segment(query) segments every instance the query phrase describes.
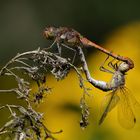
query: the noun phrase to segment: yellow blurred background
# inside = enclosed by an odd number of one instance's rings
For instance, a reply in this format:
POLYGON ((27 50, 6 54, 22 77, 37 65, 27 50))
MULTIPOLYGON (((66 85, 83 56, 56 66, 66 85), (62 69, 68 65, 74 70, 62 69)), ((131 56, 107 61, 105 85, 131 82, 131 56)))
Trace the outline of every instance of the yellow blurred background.
MULTIPOLYGON (((64 132, 56 136, 58 139, 63 140, 107 140, 111 139, 116 140, 126 140, 137 139, 140 135, 140 115, 137 116, 140 112, 136 114, 137 118, 137 122, 134 128, 127 130, 121 127, 117 119, 117 108, 113 109, 108 115, 104 122, 101 126, 98 126, 98 121, 100 116, 99 112, 102 99, 107 93, 106 93, 95 88, 88 84, 86 86, 92 88, 92 91, 88 92, 92 95, 86 98, 88 102, 90 109, 90 124, 84 131, 79 127, 80 115, 79 107, 79 103, 82 91, 79 87, 78 83, 78 79, 73 71, 63 80, 58 82, 52 77, 49 77, 47 84, 53 87, 52 94, 47 97, 44 101, 39 107, 38 110, 45 113, 44 114, 47 126, 54 131, 61 129, 63 129, 64 132)), ((129 71, 126 77, 126 86, 130 89, 131 93, 135 96, 138 101, 140 101, 139 93, 140 75, 140 54, 139 56, 140 50, 140 22, 136 22, 119 28, 115 31, 109 35, 104 44, 101 45, 105 47, 120 55, 127 56, 134 60, 135 66, 133 70, 129 71)), ((100 51, 95 54, 90 56, 87 60, 88 64, 92 77, 99 80, 109 81, 111 77, 111 74, 106 73, 99 71, 99 67, 106 57, 107 56, 101 53, 100 51)))

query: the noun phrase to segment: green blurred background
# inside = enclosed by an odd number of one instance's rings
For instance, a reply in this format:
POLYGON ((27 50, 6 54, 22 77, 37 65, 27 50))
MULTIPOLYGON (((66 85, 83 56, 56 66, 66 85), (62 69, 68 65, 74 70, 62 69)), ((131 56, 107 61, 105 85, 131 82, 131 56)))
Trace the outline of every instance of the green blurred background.
MULTIPOLYGON (((47 25, 71 27, 79 31, 83 35, 101 45, 121 55, 128 56, 134 60, 135 64, 135 69, 128 74, 127 79, 127 86, 138 99, 140 99, 139 94, 139 86, 140 66, 139 62, 140 44, 140 0, 114 0, 116 1, 108 0, 104 1, 100 0, 39 0, 41 1, 33 0, 0 0, 0 67, 5 64, 8 60, 16 54, 16 53, 35 49, 39 47, 46 47, 48 42, 42 37, 42 32, 47 25)), ((82 92, 78 86, 78 81, 75 74, 72 72, 66 79, 58 83, 54 78, 50 77, 47 84, 54 88, 52 95, 48 96, 42 104, 37 109, 45 113, 46 123, 50 129, 54 130, 64 129, 63 133, 57 136, 61 140, 111 140, 109 139, 117 140, 124 140, 137 139, 140 135, 140 120, 132 130, 126 130, 120 127, 117 120, 117 115, 115 109, 111 112, 102 126, 98 126, 97 122, 99 118, 98 114, 102 98, 106 94, 92 87, 93 91, 89 92, 94 95, 88 98, 91 109, 90 121, 90 125, 86 130, 82 131, 79 126, 78 121, 80 120, 79 105, 80 96, 82 92), (68 85, 71 84, 71 87, 68 85)), ((110 76, 99 71, 99 67, 106 56, 94 49, 88 49, 86 55, 91 73, 96 79, 109 81, 110 76)), ((0 97, 0 104, 16 102, 17 104, 16 96, 6 96, 2 94, 0 97)), ((8 87, 16 86, 12 83, 0 77, 0 88, 3 89, 8 87)), ((0 124, 3 124, 4 119, 6 119, 4 110, 3 112, 1 112, 0 124)), ((138 119, 140 119, 139 115, 138 119)))
POLYGON ((136 21, 140 19, 140 7, 139 9, 140 1, 138 0, 114 0, 116 1, 108 0, 105 1, 101 0, 85 0, 87 1, 81 0, 43 0, 39 1, 35 0, 1 0, 0 3, 0 46, 1 52, 0 59, 4 64, 4 61, 14 55, 18 51, 22 51, 26 50, 33 49, 39 46, 46 46, 46 41, 42 37, 42 31, 45 27, 50 25, 71 27, 77 30, 84 35, 92 40, 94 40, 98 43, 103 43, 106 38, 111 31, 121 26, 131 22, 136 21))

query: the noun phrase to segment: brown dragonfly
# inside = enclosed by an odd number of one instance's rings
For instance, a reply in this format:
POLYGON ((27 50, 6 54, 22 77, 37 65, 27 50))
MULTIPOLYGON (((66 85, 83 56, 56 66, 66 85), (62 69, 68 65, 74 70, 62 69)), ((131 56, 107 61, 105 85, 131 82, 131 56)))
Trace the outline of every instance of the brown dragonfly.
POLYGON ((54 43, 52 45, 55 43, 57 43, 58 47, 61 48, 60 45, 65 46, 65 47, 70 46, 72 49, 72 47, 81 46, 79 47, 86 46, 91 46, 101 51, 110 56, 111 56, 116 59, 127 63, 128 64, 130 69, 132 69, 134 67, 134 63, 133 62, 130 58, 121 56, 114 53, 110 51, 109 51, 93 42, 84 37, 78 32, 75 30, 71 28, 64 27, 60 27, 58 28, 54 27, 50 26, 52 27, 47 27, 44 32, 45 33, 43 33, 46 38, 50 40, 54 40, 54 43))

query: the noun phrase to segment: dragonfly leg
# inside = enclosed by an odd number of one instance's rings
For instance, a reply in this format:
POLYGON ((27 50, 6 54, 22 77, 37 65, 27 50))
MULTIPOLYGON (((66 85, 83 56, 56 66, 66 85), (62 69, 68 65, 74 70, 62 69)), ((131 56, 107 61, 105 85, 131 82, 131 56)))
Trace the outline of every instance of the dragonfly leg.
POLYGON ((57 41, 56 38, 54 41, 49 47, 45 48, 46 51, 52 48, 57 41))
POLYGON ((114 74, 115 73, 111 71, 104 67, 104 66, 106 62, 109 58, 109 54, 103 63, 100 67, 99 69, 104 72, 106 72, 114 74))
POLYGON ((119 60, 113 64, 113 61, 116 60, 115 58, 109 62, 108 65, 109 67, 116 71, 118 68, 118 62, 121 62, 119 60))
POLYGON ((58 53, 61 57, 62 49, 59 43, 57 43, 58 53))
POLYGON ((114 70, 115 70, 114 66, 113 61, 117 60, 115 58, 111 60, 108 64, 108 66, 114 70))
POLYGON ((74 63, 76 55, 76 50, 62 43, 62 47, 63 46, 73 51, 74 53, 74 54, 72 61, 72 65, 74 63))

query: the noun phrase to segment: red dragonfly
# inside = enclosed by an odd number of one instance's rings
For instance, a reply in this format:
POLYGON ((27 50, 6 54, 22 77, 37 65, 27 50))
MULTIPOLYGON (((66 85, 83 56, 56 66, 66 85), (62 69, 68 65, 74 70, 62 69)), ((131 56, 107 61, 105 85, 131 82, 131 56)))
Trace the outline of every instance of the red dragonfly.
POLYGON ((85 46, 90 46, 95 48, 118 60, 125 62, 128 64, 130 69, 132 69, 134 67, 134 63, 133 62, 130 58, 121 56, 114 53, 110 51, 109 51, 93 42, 84 37, 78 32, 75 30, 71 28, 63 27, 55 28, 57 27, 50 26, 52 27, 47 27, 44 32, 44 36, 48 39, 50 40, 54 40, 54 43, 52 44, 57 43, 58 47, 60 45, 66 46, 67 45, 71 47, 82 46, 80 47, 85 46))

